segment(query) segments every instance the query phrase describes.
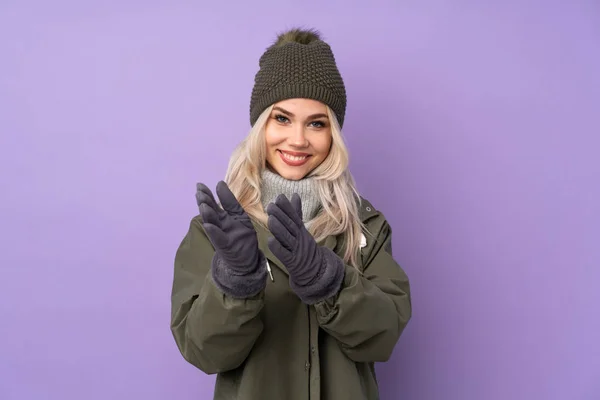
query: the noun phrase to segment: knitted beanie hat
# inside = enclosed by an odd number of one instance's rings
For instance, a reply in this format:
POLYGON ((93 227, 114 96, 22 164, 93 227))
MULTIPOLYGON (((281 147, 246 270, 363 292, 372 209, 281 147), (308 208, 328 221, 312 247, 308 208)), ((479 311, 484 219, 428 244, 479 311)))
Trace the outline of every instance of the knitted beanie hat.
POLYGON ((279 101, 292 98, 306 98, 320 101, 330 107, 335 114, 341 127, 344 120, 346 104, 346 95, 344 83, 336 65, 335 58, 329 45, 322 40, 319 33, 314 30, 293 29, 279 35, 275 43, 269 47, 261 57, 259 63, 259 70, 256 74, 250 105, 250 121, 253 126, 261 113, 271 105, 279 101))

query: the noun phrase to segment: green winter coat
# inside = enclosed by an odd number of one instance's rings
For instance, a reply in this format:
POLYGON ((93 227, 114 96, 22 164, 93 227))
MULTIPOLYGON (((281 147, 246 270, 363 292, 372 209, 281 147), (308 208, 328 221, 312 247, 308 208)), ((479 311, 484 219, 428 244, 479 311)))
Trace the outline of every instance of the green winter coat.
MULTIPOLYGON (((387 361, 412 314, 408 277, 391 255, 391 229, 384 216, 363 198, 360 217, 371 234, 366 234, 366 244, 361 251, 361 271, 347 265, 341 291, 334 297, 311 306, 304 304, 290 288, 286 269, 267 248, 268 230, 255 223, 260 248, 271 266, 273 280, 268 276, 266 289, 256 296, 248 299, 234 299, 219 291, 212 281, 210 268, 214 250, 201 224, 199 216, 192 219, 189 229, 176 253, 172 300, 171 329, 180 352, 186 360, 207 374, 217 374, 214 400, 379 400, 374 363, 387 361)), ((321 244, 339 253, 342 241, 332 235, 321 244)))

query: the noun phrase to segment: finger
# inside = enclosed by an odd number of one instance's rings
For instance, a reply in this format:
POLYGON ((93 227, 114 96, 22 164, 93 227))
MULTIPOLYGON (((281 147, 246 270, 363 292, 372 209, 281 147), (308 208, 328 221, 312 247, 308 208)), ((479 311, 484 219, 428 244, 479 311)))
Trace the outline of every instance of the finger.
POLYGON ((205 185, 201 183, 196 183, 196 194, 197 204, 206 203, 213 209, 218 210, 218 206, 210 189, 205 185))
POLYGON ((285 265, 289 265, 292 257, 291 253, 283 247, 279 241, 273 237, 269 237, 267 246, 274 255, 285 265))
POLYGON ((227 250, 230 246, 229 237, 223 230, 216 226, 212 224, 208 223, 203 223, 203 226, 208 236, 214 247, 221 250, 227 250))
POLYGON ((297 237, 298 233, 298 227, 287 215, 279 206, 271 202, 267 207, 266 211, 268 216, 272 216, 276 218, 287 230, 293 237, 297 237))
POLYGON ((209 205, 205 203, 201 203, 199 207, 200 214, 203 223, 208 223, 216 226, 221 229, 222 227, 220 220, 216 211, 209 206, 209 205))
POLYGON ((296 244, 296 240, 290 233, 287 229, 277 218, 273 216, 269 216, 267 224, 270 231, 273 235, 287 250, 291 251, 295 249, 296 244))
POLYGON ((224 181, 220 181, 217 185, 217 194, 221 203, 223 207, 228 213, 235 214, 241 214, 245 212, 240 204, 228 187, 224 181))
POLYGON ((301 199, 298 193, 294 193, 291 200, 291 203, 296 212, 301 222, 303 219, 302 204, 301 199))
POLYGON ((202 192, 197 192, 196 194, 196 198, 199 210, 202 212, 201 210, 203 205, 205 205, 215 212, 218 215, 224 213, 225 213, 209 196, 202 192))
POLYGON ((298 226, 303 226, 302 218, 298 214, 294 208, 285 195, 281 194, 276 199, 275 204, 280 207, 283 212, 298 226))
POLYGON ((205 193, 208 197, 209 195, 210 199, 216 202, 212 193, 212 192, 205 184, 201 183, 197 183, 196 186, 196 190, 197 194, 199 192, 205 193))

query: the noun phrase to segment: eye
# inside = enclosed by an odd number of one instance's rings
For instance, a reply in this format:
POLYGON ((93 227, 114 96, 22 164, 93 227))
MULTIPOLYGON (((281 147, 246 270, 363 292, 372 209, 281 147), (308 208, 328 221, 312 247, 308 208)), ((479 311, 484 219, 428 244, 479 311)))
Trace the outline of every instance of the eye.
POLYGON ((280 123, 288 123, 289 121, 289 119, 287 117, 280 114, 278 114, 274 116, 274 119, 280 123))
POLYGON ((310 123, 310 126, 314 128, 324 128, 326 125, 326 123, 322 121, 314 121, 310 123))

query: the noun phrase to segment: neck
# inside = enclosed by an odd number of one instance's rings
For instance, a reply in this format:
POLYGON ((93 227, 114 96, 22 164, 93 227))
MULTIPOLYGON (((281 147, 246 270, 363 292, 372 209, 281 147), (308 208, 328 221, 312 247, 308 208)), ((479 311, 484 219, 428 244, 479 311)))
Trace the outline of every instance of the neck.
POLYGON ((295 192, 300 196, 302 203, 303 220, 306 222, 315 217, 319 210, 320 204, 319 205, 316 183, 314 178, 306 178, 299 180, 288 180, 269 170, 265 169, 262 174, 261 201, 265 209, 269 203, 274 202, 278 195, 284 194, 289 200, 295 192))

